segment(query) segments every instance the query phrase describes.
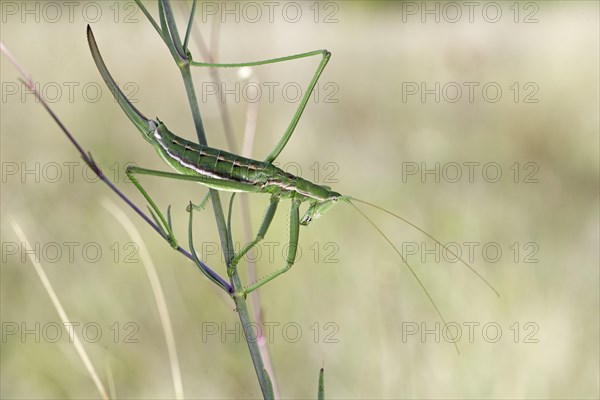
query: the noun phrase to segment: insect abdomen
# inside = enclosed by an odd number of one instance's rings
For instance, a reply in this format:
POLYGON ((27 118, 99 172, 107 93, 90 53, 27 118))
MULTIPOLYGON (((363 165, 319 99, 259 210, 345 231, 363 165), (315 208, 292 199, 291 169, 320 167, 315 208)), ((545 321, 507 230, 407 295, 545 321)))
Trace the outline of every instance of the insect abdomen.
POLYGON ((238 156, 222 150, 200 145, 182 138, 168 131, 164 124, 160 123, 155 132, 155 136, 159 153, 164 153, 167 157, 162 156, 172 168, 179 172, 191 175, 195 174, 211 177, 216 179, 234 181, 254 185, 262 184, 265 176, 273 166, 267 163, 238 156))

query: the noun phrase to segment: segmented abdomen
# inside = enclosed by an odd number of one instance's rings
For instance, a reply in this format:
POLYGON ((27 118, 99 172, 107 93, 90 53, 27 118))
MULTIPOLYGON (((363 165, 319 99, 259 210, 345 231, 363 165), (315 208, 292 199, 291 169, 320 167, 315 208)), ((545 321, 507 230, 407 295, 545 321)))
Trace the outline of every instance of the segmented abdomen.
POLYGON ((170 132, 162 125, 155 131, 158 147, 168 155, 171 160, 166 160, 175 170, 187 174, 197 174, 217 179, 233 181, 253 185, 263 185, 268 177, 274 174, 276 169, 273 165, 263 162, 242 157, 222 150, 200 145, 176 136, 170 132))

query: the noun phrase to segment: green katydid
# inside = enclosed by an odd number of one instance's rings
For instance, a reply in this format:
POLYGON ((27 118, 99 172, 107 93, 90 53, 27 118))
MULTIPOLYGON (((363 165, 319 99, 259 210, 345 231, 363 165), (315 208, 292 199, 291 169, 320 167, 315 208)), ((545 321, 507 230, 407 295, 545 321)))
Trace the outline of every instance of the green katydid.
MULTIPOLYGON (((222 67, 238 67, 260 65, 314 56, 321 56, 321 60, 296 111, 290 124, 281 139, 264 161, 254 160, 186 140, 169 131, 163 122, 147 118, 134 107, 117 85, 105 65, 90 27, 88 26, 87 34, 91 53, 100 73, 126 115, 142 134, 143 138, 151 144, 162 158, 175 172, 166 172, 131 166, 126 169, 127 175, 146 199, 157 216, 155 220, 172 246, 177 247, 169 218, 165 218, 154 202, 134 176, 140 174, 198 182, 212 189, 234 192, 265 193, 270 195, 270 202, 255 239, 242 248, 230 261, 228 275, 232 274, 241 258, 264 238, 275 215, 280 199, 291 199, 291 204, 288 253, 286 259, 286 265, 244 288, 244 295, 256 289, 289 270, 295 262, 300 225, 307 225, 324 214, 339 202, 350 204, 378 231, 399 256, 423 290, 441 320, 446 322, 439 309, 418 276, 400 251, 372 220, 365 215, 353 202, 357 202, 371 206, 407 223, 434 241, 460 261, 497 294, 496 290, 470 265, 428 233, 399 215, 370 203, 332 191, 329 187, 321 186, 277 168, 273 163, 288 142, 302 114, 314 88, 331 55, 327 50, 320 50, 284 57, 254 62, 227 64, 190 62, 193 66, 222 67), (309 204, 304 216, 300 219, 300 205, 305 202, 309 204)), ((193 248, 191 227, 193 210, 199 206, 189 207, 189 239, 193 256, 197 261, 197 256, 193 248)), ((207 274, 216 284, 220 283, 207 274)))

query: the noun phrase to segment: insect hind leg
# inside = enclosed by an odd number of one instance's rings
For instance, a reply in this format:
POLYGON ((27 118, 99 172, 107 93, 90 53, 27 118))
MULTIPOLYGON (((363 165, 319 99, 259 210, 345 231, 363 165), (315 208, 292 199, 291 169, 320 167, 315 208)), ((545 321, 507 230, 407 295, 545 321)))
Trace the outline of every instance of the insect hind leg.
POLYGON ((197 67, 235 68, 250 66, 256 66, 276 63, 316 56, 321 56, 321 60, 318 65, 290 122, 283 135, 271 152, 264 161, 271 163, 277 158, 286 145, 294 131, 301 117, 320 76, 325 68, 331 56, 330 52, 323 49, 282 57, 258 61, 239 63, 213 63, 199 62, 191 60, 190 65, 197 67))
POLYGON ((289 270, 294 265, 298 245, 300 220, 299 215, 300 200, 293 200, 290 212, 290 227, 289 238, 288 253, 286 259, 286 266, 276 270, 254 283, 249 285, 244 288, 244 293, 247 294, 255 290, 289 270))

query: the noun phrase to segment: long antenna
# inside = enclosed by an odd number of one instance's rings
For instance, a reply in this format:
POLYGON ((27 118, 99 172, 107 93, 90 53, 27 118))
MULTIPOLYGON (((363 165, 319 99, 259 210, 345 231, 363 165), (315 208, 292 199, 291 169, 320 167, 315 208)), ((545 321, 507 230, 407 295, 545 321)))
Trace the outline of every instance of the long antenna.
MULTIPOLYGON (((388 243, 395 251, 400 257, 420 286, 426 295, 441 320, 444 324, 444 327, 448 325, 443 315, 439 309, 437 305, 417 274, 400 251, 387 236, 359 207, 352 203, 349 199, 361 201, 353 198, 350 198, 346 201, 359 212, 379 233, 388 243)), ((454 340, 453 343, 455 347, 458 354, 460 355, 460 351, 457 344, 456 340, 454 340)))
MULTIPOLYGON (((499 292, 478 272, 470 265, 449 248, 443 244, 433 236, 416 225, 408 220, 384 208, 366 201, 358 199, 353 197, 349 197, 350 200, 359 202, 377 209, 388 214, 397 218, 416 229, 439 245, 457 259, 473 273, 483 282, 495 293, 497 297, 501 297, 500 296, 499 292)), ((351 204, 357 209, 359 209, 349 201, 347 201, 351 204)), ((365 215, 364 214, 361 210, 361 214, 365 215)))

